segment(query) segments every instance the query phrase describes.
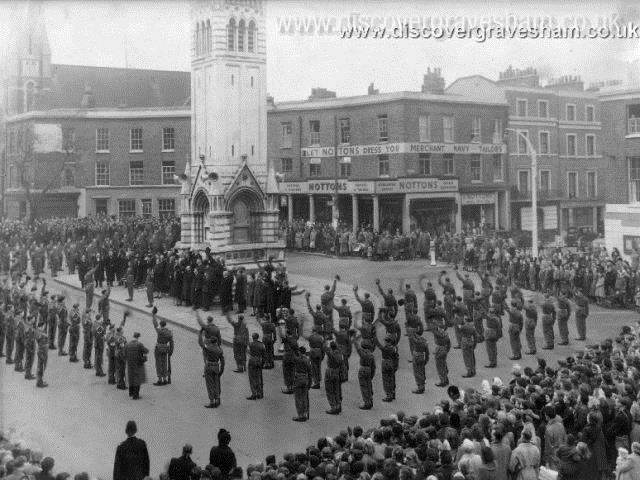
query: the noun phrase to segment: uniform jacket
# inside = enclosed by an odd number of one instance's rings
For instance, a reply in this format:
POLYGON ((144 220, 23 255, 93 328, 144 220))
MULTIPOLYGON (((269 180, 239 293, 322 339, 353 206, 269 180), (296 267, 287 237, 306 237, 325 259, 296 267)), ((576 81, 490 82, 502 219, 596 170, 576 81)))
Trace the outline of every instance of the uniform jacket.
POLYGON ((144 441, 135 437, 130 437, 118 446, 116 452, 113 474, 113 480, 142 480, 149 475, 150 467, 149 455, 146 444, 144 441))

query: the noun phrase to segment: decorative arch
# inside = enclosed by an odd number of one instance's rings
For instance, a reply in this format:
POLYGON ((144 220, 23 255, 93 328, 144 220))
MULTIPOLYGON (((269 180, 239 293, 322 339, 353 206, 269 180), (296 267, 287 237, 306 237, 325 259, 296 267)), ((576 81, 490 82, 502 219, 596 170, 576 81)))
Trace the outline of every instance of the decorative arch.
POLYGON ((240 51, 244 51, 245 43, 246 26, 244 18, 239 21, 238 27, 237 46, 238 46, 237 50, 240 51))
POLYGON ((193 223, 193 238, 196 243, 201 243, 205 241, 206 237, 206 233, 209 227, 208 220, 208 214, 210 210, 210 205, 209 200, 206 194, 203 190, 198 190, 194 196, 192 201, 193 223))
POLYGON ((254 20, 251 20, 248 25, 247 36, 247 51, 251 53, 255 52, 256 34, 256 25, 254 20))
POLYGON ((260 195, 253 189, 245 187, 237 190, 231 195, 227 203, 227 210, 232 213, 232 242, 237 244, 240 243, 260 242, 259 233, 261 229, 259 224, 260 220, 258 213, 264 210, 264 202, 260 195))
POLYGON ((236 41, 237 30, 235 18, 231 18, 227 25, 227 49, 230 51, 235 51, 236 47, 235 41, 236 41))

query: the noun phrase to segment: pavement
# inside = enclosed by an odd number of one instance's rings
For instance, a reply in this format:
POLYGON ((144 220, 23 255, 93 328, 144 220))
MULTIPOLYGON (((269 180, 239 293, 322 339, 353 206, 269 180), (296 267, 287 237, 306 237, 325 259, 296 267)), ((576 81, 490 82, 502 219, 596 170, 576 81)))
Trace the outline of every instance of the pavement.
MULTIPOLYGON (((310 390, 311 420, 301 425, 290 420, 295 414, 294 396, 281 394, 282 378, 281 364, 264 372, 265 399, 258 401, 244 400, 250 391, 246 374, 233 373, 233 357, 230 347, 223 347, 227 365, 222 380, 222 406, 212 410, 203 408, 207 398, 202 373, 202 356, 197 340, 195 321, 191 309, 170 310, 170 300, 161 298, 158 302, 161 314, 183 323, 185 328, 173 327, 176 348, 172 361, 172 385, 161 387, 143 384, 140 400, 134 401, 101 378, 51 351, 45 378, 50 387, 41 390, 0 360, 0 429, 11 432, 55 459, 54 472, 66 471, 76 473, 85 470, 96 478, 111 478, 115 447, 125 439, 124 429, 127 419, 137 420, 140 437, 147 442, 151 457, 151 476, 158 477, 172 456, 178 456, 184 443, 194 444, 194 461, 201 465, 208 463, 209 448, 217 443, 216 435, 219 428, 226 428, 232 435, 231 445, 241 467, 261 461, 270 453, 281 459, 284 453, 300 451, 323 436, 334 435, 348 426, 360 425, 366 428, 377 425, 380 419, 401 410, 410 415, 432 409, 447 393, 433 385, 437 380, 433 358, 428 362, 426 392, 422 395, 411 394, 414 384, 406 336, 400 341, 400 363, 397 375, 397 400, 389 404, 380 401, 383 396, 380 373, 374 378, 374 408, 370 411, 358 410, 361 399, 356 374, 358 357, 355 353, 350 360, 350 380, 343 387, 343 413, 338 416, 325 415, 328 404, 323 390, 310 390)), ((441 267, 427 267, 424 262, 383 262, 289 254, 288 266, 293 282, 311 288, 312 304, 317 302, 322 287, 337 271, 342 277, 339 294, 349 296, 352 283, 357 283, 365 290, 374 291, 376 278, 380 277, 382 286, 395 288, 401 280, 416 284, 421 275, 426 274, 425 280, 436 282, 441 267)), ((460 350, 451 350, 448 360, 451 382, 461 388, 479 387, 483 379, 508 378, 512 367, 508 342, 503 340, 498 346, 498 369, 485 369, 486 353, 483 343, 476 350, 478 376, 470 379, 462 378, 464 371, 460 350)), ((605 310, 594 306, 588 321, 588 343, 616 335, 620 327, 638 319, 636 312, 605 310)), ((141 333, 141 342, 151 349, 155 336, 148 309, 143 306, 126 321, 125 333, 129 338, 134 330, 141 333)), ((539 353, 550 365, 584 348, 585 343, 572 341, 570 345, 539 353)), ((112 318, 121 318, 125 308, 134 306, 116 300, 123 289, 115 288, 113 292, 112 318)), ((84 294, 75 288, 59 285, 67 291, 68 303, 84 303, 84 294)), ((151 357, 147 367, 148 382, 155 381, 155 369, 151 357)), ((535 367, 535 357, 526 356, 519 364, 535 367)), ((216 307, 213 318, 222 326, 220 311, 216 307)), ((575 324, 570 323, 571 338, 575 337, 575 324)), ((294 298, 297 306, 305 297, 301 295, 294 298)), ((433 347, 432 336, 427 334, 428 343, 433 347)), ((142 301, 144 292, 135 292, 142 301)), ((537 343, 542 344, 538 328, 537 343)), ((405 323, 401 309, 400 322, 405 323)), ((376 350, 376 363, 381 360, 376 350)))

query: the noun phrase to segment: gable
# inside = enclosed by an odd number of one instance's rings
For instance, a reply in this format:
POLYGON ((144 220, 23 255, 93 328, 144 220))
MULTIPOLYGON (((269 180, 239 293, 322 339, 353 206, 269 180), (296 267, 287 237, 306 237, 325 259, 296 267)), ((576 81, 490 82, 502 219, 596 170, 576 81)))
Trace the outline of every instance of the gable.
POLYGON ((249 168, 247 164, 244 164, 240 169, 227 189, 225 196, 227 200, 230 198, 233 193, 242 188, 246 188, 254 190, 262 197, 264 194, 259 183, 249 168))

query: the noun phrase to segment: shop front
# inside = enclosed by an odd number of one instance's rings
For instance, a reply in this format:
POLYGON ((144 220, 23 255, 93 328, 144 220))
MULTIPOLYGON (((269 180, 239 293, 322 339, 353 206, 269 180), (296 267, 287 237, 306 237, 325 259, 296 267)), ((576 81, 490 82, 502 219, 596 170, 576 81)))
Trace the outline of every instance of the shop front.
POLYGON ((480 192, 478 193, 461 193, 461 211, 463 227, 467 230, 475 228, 485 228, 493 230, 500 225, 499 219, 498 192, 480 192))

